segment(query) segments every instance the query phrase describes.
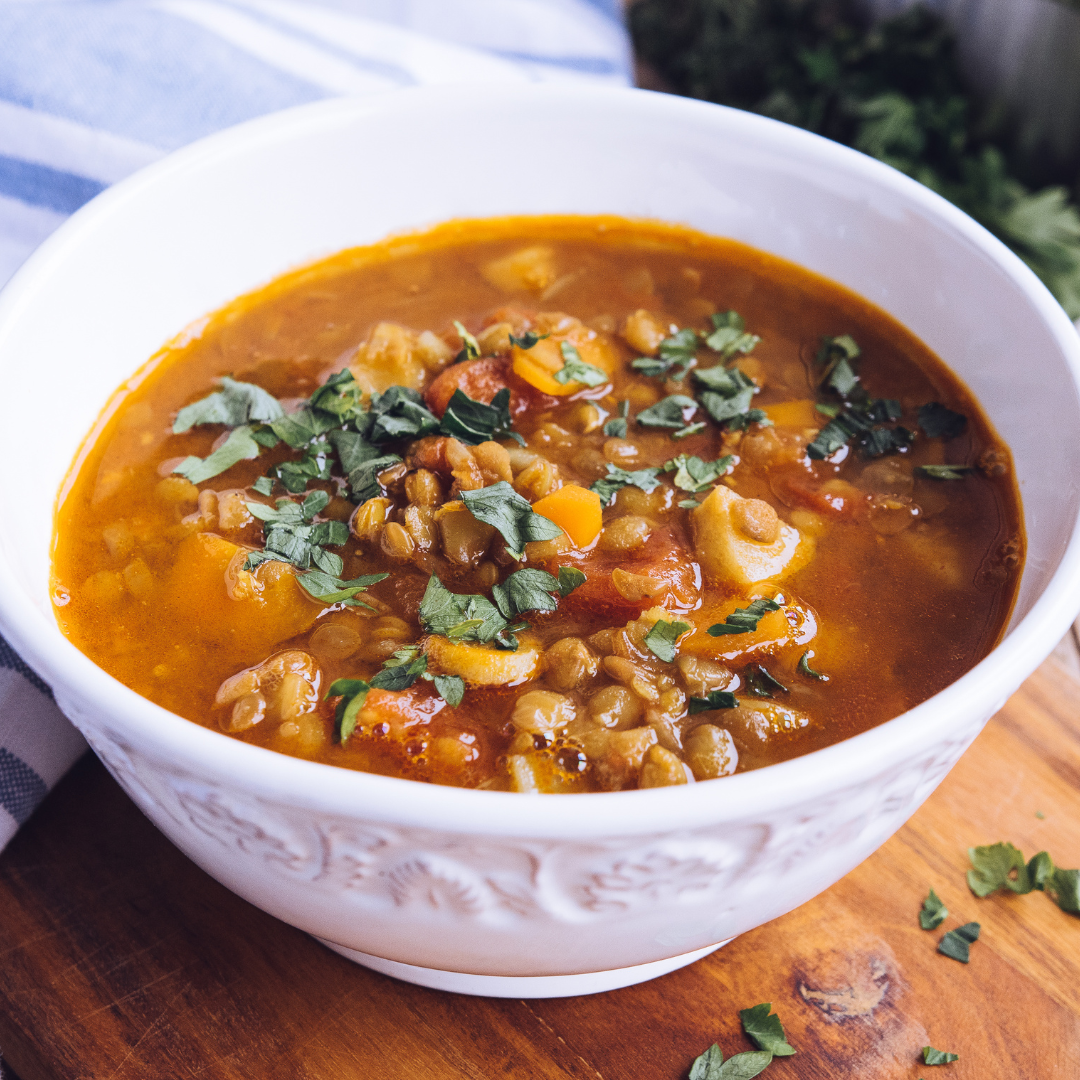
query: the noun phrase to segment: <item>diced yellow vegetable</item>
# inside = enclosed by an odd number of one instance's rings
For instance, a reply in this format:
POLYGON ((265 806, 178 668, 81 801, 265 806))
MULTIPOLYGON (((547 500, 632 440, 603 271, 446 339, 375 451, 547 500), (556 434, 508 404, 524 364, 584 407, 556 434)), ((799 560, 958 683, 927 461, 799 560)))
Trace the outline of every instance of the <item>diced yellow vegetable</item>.
POLYGON ((425 639, 424 647, 430 669, 435 672, 460 676, 466 683, 476 686, 492 686, 518 684, 536 677, 540 667, 540 652, 537 647, 520 640, 519 648, 512 652, 497 649, 493 646, 454 641, 440 636, 432 636, 425 639))
POLYGON ((542 292, 555 281, 557 276, 555 251, 550 247, 537 245, 517 250, 502 258, 489 262, 481 268, 482 275, 489 283, 508 293, 523 292, 542 292))
POLYGON ((594 541, 602 529, 602 509, 600 497, 597 493, 575 484, 568 484, 533 504, 534 512, 551 520, 563 530, 577 548, 584 548, 594 541))
POLYGON ((696 551, 702 568, 710 579, 737 586, 745 586, 768 580, 777 580, 801 567, 812 557, 814 545, 810 538, 800 536, 798 530, 776 519, 776 514, 755 500, 745 500, 728 487, 716 486, 691 517, 696 551), (767 539, 755 539, 753 524, 756 515, 749 512, 757 506, 770 512, 773 520, 773 535, 767 539))
POLYGON ((763 410, 776 427, 784 427, 801 429, 821 427, 827 418, 815 408, 814 403, 809 400, 794 400, 776 404, 766 405, 763 410))
POLYGON ((294 568, 282 562, 269 561, 252 573, 241 569, 247 551, 214 534, 196 533, 181 542, 175 563, 162 594, 170 613, 166 616, 184 624, 192 638, 242 650, 242 655, 260 660, 279 643, 311 627, 323 608, 297 582, 294 568))

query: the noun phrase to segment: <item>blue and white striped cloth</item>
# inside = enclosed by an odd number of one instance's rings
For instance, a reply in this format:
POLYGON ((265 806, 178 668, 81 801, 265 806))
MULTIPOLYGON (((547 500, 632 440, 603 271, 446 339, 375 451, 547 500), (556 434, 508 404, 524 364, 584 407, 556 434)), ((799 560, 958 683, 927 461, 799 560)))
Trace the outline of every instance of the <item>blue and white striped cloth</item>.
MULTIPOLYGON (((196 138, 267 112, 332 96, 371 94, 413 85, 485 81, 601 80, 623 85, 630 81, 631 55, 618 0, 0 0, 0 286, 65 218, 113 182, 196 138)), ((0 638, 0 851, 86 746, 55 706, 49 689, 0 638)))

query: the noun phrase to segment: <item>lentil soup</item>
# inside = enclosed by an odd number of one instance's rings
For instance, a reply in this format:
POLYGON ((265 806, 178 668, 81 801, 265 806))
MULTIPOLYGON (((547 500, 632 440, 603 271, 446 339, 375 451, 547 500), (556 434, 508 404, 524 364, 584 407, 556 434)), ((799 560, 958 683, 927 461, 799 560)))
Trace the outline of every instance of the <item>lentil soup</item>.
POLYGON ((705 781, 797 756, 870 728, 925 700, 971 668, 999 639, 1016 595, 1025 545, 1010 455, 967 390, 937 357, 892 318, 839 285, 744 245, 675 226, 607 217, 545 217, 462 221, 333 256, 238 299, 168 345, 117 395, 88 439, 58 500, 53 566, 54 611, 65 634, 100 666, 146 698, 228 736, 329 764, 430 782, 526 792, 605 791, 705 781))

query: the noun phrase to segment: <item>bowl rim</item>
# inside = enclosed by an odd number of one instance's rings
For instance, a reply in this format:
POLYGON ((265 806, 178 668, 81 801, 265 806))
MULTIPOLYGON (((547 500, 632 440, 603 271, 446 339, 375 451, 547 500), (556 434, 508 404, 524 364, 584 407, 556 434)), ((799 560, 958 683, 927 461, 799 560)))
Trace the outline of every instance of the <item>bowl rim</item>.
MULTIPOLYGON (((77 717, 83 714, 83 701, 134 751, 195 779, 220 779, 260 799, 326 813, 487 835, 578 839, 670 831, 711 822, 742 821, 865 783, 865 778, 932 753, 951 723, 954 741, 970 742, 982 724, 1053 649, 1080 609, 1080 513, 1057 569, 1028 612, 981 662, 933 697, 878 726, 797 758, 725 778, 724 782, 632 791, 572 794, 544 800, 542 809, 520 794, 446 787, 368 773, 301 759, 243 742, 174 714, 129 689, 82 654, 20 586, 4 551, 0 548, 0 632, 77 717)), ((547 84, 501 85, 498 107, 591 109, 619 113, 637 123, 679 117, 745 138, 860 182, 868 192, 885 189, 989 258, 1037 312, 1059 347, 1080 395, 1080 336, 1045 286, 1021 260, 973 219, 921 184, 877 160, 799 128, 725 106, 638 89, 547 84)), ((290 137, 396 113, 402 121, 431 107, 482 110, 491 98, 491 85, 410 88, 367 98, 338 98, 290 108, 217 132, 174 152, 117 183, 82 207, 35 251, 0 292, 0 359, 9 325, 16 323, 31 295, 47 285, 51 271, 86 234, 107 225, 133 197, 184 171, 213 167, 266 143, 286 145, 290 137)))

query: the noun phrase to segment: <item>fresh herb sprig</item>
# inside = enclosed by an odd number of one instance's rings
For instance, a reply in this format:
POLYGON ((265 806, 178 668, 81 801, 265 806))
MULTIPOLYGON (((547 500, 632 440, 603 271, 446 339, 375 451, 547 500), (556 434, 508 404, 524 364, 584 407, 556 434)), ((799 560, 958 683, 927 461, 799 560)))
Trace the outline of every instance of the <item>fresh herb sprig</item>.
POLYGON ((889 163, 955 203, 1007 243, 1043 280, 1073 319, 1080 318, 1080 212, 1065 186, 1048 186, 1034 191, 1024 182, 1072 184, 1072 176, 1047 170, 1044 157, 1006 125, 1006 115, 989 108, 961 71, 955 38, 944 19, 919 3, 893 18, 874 23, 864 18, 860 5, 838 4, 830 0, 742 0, 737 4, 700 0, 641 0, 626 10, 636 51, 677 93, 755 112, 809 129, 889 163))
POLYGON ((1057 868, 1048 853, 1042 850, 1026 863, 1021 852, 1012 844, 1000 842, 992 845, 969 848, 969 853, 972 869, 967 872, 967 884, 977 897, 986 897, 1000 889, 1023 895, 1034 891, 1043 891, 1053 899, 1064 912, 1080 916, 1080 870, 1057 868))
POLYGON ((726 1060, 716 1042, 695 1060, 689 1072, 688 1080, 751 1080, 765 1070, 774 1058, 794 1055, 796 1051, 788 1042, 779 1017, 771 1012, 771 1003, 763 1003, 739 1012, 744 1032, 759 1049, 736 1054, 726 1060))
POLYGON ((286 498, 278 499, 275 508, 254 501, 246 504, 249 512, 264 523, 264 550, 249 553, 242 569, 252 570, 265 561, 275 560, 289 563, 301 570, 314 567, 333 578, 339 577, 344 566, 340 556, 326 550, 326 546, 341 546, 348 540, 349 530, 345 523, 334 520, 315 522, 315 518, 329 503, 330 497, 324 490, 314 490, 301 503, 286 498))
POLYGON ((590 485, 590 489, 599 495, 603 506, 610 506, 618 491, 627 486, 634 486, 649 494, 660 485, 659 476, 662 469, 654 467, 648 467, 633 471, 628 471, 611 464, 607 464, 607 475, 595 481, 590 485))

